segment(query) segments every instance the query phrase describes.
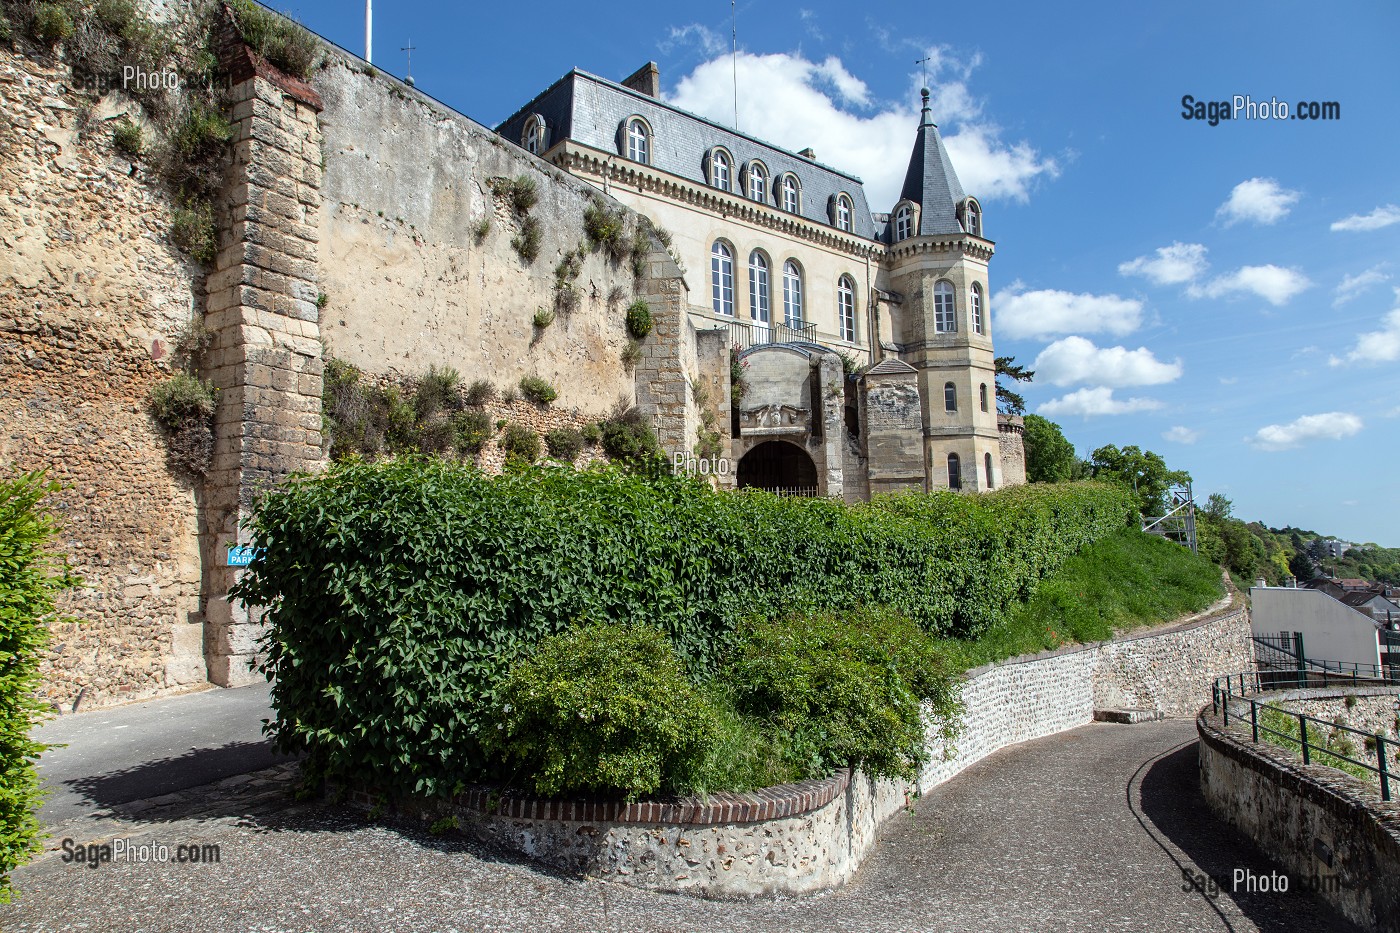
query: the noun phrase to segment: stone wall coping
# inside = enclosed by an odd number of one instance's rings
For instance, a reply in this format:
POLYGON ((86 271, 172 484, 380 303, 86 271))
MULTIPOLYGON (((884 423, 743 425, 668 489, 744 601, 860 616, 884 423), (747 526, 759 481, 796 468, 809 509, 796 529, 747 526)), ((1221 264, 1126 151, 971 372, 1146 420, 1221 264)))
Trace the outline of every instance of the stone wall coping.
POLYGON ((647 823, 682 825, 706 825, 752 823, 802 815, 826 805, 846 790, 850 780, 850 771, 841 770, 826 779, 779 785, 744 793, 721 792, 704 797, 652 798, 632 801, 559 799, 510 794, 497 788, 473 787, 452 798, 452 803, 467 810, 515 819, 582 822, 647 823))
POLYGON ((1283 690, 1271 690, 1246 696, 1234 695, 1231 700, 1253 699, 1260 702, 1292 702, 1316 699, 1343 699, 1348 696, 1367 697, 1400 695, 1400 686, 1381 686, 1374 684, 1359 684, 1355 686, 1345 686, 1338 684, 1324 687, 1298 688, 1283 690))
POLYGON ((1036 662, 1047 659, 1095 651, 1104 647, 1121 644, 1183 632, 1219 622, 1245 611, 1243 606, 1233 606, 1233 596, 1228 594, 1205 610, 1182 620, 1164 625, 1135 630, 1101 641, 1073 644, 1032 654, 1021 655, 983 665, 966 672, 964 680, 971 681, 995 669, 1036 662))

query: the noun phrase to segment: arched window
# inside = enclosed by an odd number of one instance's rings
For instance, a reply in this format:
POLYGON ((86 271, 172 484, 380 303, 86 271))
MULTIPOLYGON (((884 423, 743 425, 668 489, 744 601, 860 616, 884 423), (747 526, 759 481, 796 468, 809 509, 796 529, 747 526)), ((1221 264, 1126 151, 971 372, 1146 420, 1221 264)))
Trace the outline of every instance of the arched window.
POLYGON ((728 155, 722 150, 716 149, 711 156, 711 182, 714 187, 727 191, 731 189, 731 163, 728 155))
POLYGON ((957 412, 957 397, 956 386, 950 381, 945 384, 945 410, 950 413, 957 412))
POLYGON ((980 401, 980 407, 983 412, 987 412, 989 409, 989 397, 987 385, 984 383, 980 385, 979 393, 980 401))
POLYGON ((540 155, 547 149, 547 127, 543 117, 538 114, 534 114, 528 118, 523 135, 523 145, 531 154, 540 155))
POLYGON ((953 286, 948 281, 940 281, 935 285, 934 292, 935 318, 935 331, 941 333, 951 333, 957 330, 955 317, 954 294, 953 286))
POLYGON ((734 280, 733 255, 728 246, 721 241, 716 241, 712 247, 712 297, 713 309, 716 314, 733 317, 734 313, 734 280))
POLYGON ((781 183, 781 205, 783 210, 792 213, 798 213, 800 205, 799 188, 796 177, 790 174, 783 176, 781 183))
POLYGON ((976 202, 969 199, 967 202, 965 211, 966 221, 966 232, 979 237, 982 235, 982 220, 979 207, 976 202))
POLYGON ((803 285, 801 271, 795 262, 790 260, 784 263, 783 277, 784 324, 791 328, 801 328, 803 321, 803 285))
POLYGON ((838 321, 841 340, 855 341, 855 288, 853 280, 848 276, 843 275, 838 280, 837 296, 838 302, 838 321))
POLYGON ((747 185, 749 198, 755 201, 767 203, 768 182, 767 171, 761 163, 753 162, 748 169, 747 185))
POLYGON ((770 321, 770 277, 768 260, 760 250, 754 250, 750 255, 748 263, 750 307, 750 316, 754 321, 766 324, 770 321))
POLYGON ((959 456, 955 453, 949 453, 947 459, 948 487, 953 490, 960 490, 962 487, 959 456))
POLYGON ((907 204, 902 206, 897 210, 895 218, 895 241, 897 242, 913 236, 913 222, 914 216, 912 208, 907 204))
POLYGON ((983 314, 983 298, 980 284, 974 283, 971 288, 970 299, 972 323, 975 333, 981 335, 985 333, 983 314))
POLYGON ((849 232, 853 231, 853 210, 850 198, 843 193, 836 197, 833 210, 835 226, 842 231, 849 232))
POLYGON ((627 145, 627 156, 630 160, 644 164, 649 163, 650 147, 649 131, 645 122, 639 118, 632 118, 627 125, 626 139, 627 145))
POLYGON ((994 488, 992 466, 992 459, 990 453, 984 453, 985 486, 988 490, 994 488))

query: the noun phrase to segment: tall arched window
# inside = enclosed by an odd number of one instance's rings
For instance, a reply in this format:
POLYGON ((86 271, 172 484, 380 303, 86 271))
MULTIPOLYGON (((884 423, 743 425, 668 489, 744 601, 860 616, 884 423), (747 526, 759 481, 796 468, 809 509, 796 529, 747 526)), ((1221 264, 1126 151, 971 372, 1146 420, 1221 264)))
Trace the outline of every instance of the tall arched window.
POLYGON ((730 190, 731 166, 728 155, 723 150, 715 150, 711 157, 711 181, 714 187, 724 190, 730 190))
POLYGON ((838 280, 837 296, 838 302, 838 322, 841 339, 855 341, 855 288, 853 280, 848 276, 843 275, 838 280))
POLYGON ((853 213, 851 199, 842 193, 835 199, 834 216, 836 228, 846 232, 851 232, 853 228, 853 213))
POLYGON ((983 296, 980 284, 974 283, 971 288, 970 297, 972 324, 976 334, 981 335, 985 333, 983 314, 983 296))
POLYGON ((803 285, 801 271, 795 262, 790 260, 784 263, 783 274, 784 322, 789 328, 801 328, 803 321, 803 285))
POLYGON ((800 204, 798 183, 794 175, 788 174, 783 176, 781 183, 781 204, 783 210, 792 213, 798 213, 800 204))
POLYGON ((940 281, 935 285, 934 292, 935 318, 935 331, 941 333, 951 333, 957 330, 956 324, 953 286, 948 281, 940 281))
POLYGON ((546 126, 544 119, 538 114, 533 114, 527 121, 524 136, 524 147, 533 154, 538 155, 544 151, 547 145, 546 126))
POLYGON ((984 453, 985 486, 988 490, 994 488, 992 466, 992 459, 990 453, 984 453))
POLYGON ((974 201, 968 200, 966 207, 966 232, 979 237, 982 235, 982 221, 979 207, 974 201))
POLYGON ((632 118, 627 125, 627 155, 630 160, 641 163, 649 163, 649 133, 646 124, 640 118, 632 118))
POLYGON ((947 459, 948 487, 953 490, 960 490, 962 487, 959 456, 955 453, 949 453, 947 459))
POLYGON ((756 322, 767 324, 770 320, 770 276, 768 259, 758 250, 753 250, 750 255, 748 263, 750 307, 750 316, 756 322))
POLYGON ((908 205, 903 205, 897 210, 895 218, 895 241, 897 242, 913 236, 913 209, 908 205))
POLYGON ((728 246, 721 241, 716 241, 712 247, 712 297, 713 309, 716 314, 733 317, 734 312, 733 256, 728 246))
POLYGON ((957 411, 957 399, 956 386, 950 381, 945 384, 945 410, 951 413, 957 411))
POLYGON ((984 383, 980 385, 979 393, 980 401, 980 407, 983 412, 987 412, 989 409, 989 395, 987 385, 984 383))
POLYGON ((760 163, 755 162, 750 164, 748 171, 748 195, 752 200, 766 203, 767 199, 768 181, 766 170, 760 163))

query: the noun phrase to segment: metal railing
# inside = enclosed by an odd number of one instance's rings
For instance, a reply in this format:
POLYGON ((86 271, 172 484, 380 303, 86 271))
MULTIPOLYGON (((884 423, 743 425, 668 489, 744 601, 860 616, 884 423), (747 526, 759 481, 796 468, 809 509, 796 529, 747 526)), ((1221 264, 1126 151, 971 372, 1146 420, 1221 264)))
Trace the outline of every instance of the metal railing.
POLYGON ((816 343, 816 324, 765 323, 737 320, 728 321, 731 344, 742 350, 757 345, 795 343, 799 342, 816 343))
MULTIPOLYGON (((1379 777, 1382 801, 1391 801, 1390 778, 1392 772, 1388 760, 1388 748, 1397 744, 1383 732, 1370 733, 1294 711, 1257 699, 1258 695, 1279 689, 1272 677, 1262 678, 1260 672, 1243 672, 1216 678, 1213 685, 1213 713, 1222 716, 1222 724, 1228 728, 1232 717, 1231 703, 1248 705, 1248 713, 1234 712, 1234 719, 1248 719, 1253 743, 1259 743, 1261 733, 1281 740, 1270 744, 1301 748, 1303 764, 1311 764, 1314 754, 1356 766, 1379 777), (1314 734, 1326 736, 1325 742, 1339 731, 1362 737, 1362 747, 1375 752, 1375 763, 1353 757, 1327 744, 1320 745, 1309 739, 1309 723, 1315 724, 1314 734), (1298 721, 1298 735, 1276 729, 1259 719, 1261 708, 1298 721)), ((1286 686, 1334 686, 1338 684, 1384 686, 1398 686, 1400 682, 1393 673, 1379 666, 1308 660, 1307 664, 1319 668, 1302 670, 1299 674, 1307 679, 1306 683, 1286 686)))

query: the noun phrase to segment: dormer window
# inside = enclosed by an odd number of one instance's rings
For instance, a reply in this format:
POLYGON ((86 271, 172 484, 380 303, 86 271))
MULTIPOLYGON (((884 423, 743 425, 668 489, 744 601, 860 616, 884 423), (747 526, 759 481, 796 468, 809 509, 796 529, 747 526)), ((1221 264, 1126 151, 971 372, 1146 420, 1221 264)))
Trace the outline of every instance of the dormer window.
POLYGON ((966 233, 979 237, 983 236, 981 208, 974 199, 969 198, 965 203, 964 212, 964 225, 966 233))
POLYGON ((898 208, 895 215, 894 231, 894 241, 898 242, 914 236, 914 211, 910 205, 904 204, 898 208))
POLYGON ((781 206, 784 211, 795 214, 799 212, 800 204, 800 190, 796 177, 791 174, 785 174, 782 179, 780 189, 781 206))
POLYGON ((751 162, 747 171, 747 193, 749 198, 760 203, 766 203, 768 195, 768 176, 766 168, 760 162, 751 162))
POLYGON ((836 196, 833 206, 833 222, 838 229, 850 233, 853 229, 853 209, 851 199, 843 193, 836 196))
POLYGON ((725 150, 717 148, 710 153, 710 181, 713 187, 727 191, 731 190, 733 163, 731 158, 725 150))
POLYGON ((625 136, 627 158, 632 161, 644 164, 650 164, 650 129, 644 120, 639 117, 632 117, 627 121, 625 136))
POLYGON ((543 117, 538 114, 533 114, 527 119, 522 138, 522 144, 525 149, 535 155, 541 155, 548 147, 548 135, 547 126, 543 117))

